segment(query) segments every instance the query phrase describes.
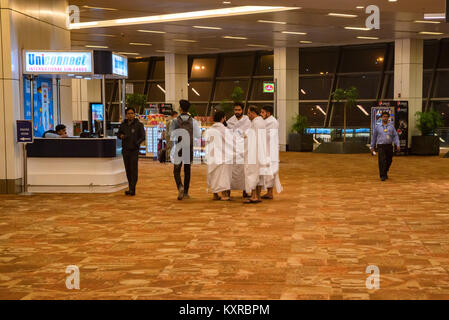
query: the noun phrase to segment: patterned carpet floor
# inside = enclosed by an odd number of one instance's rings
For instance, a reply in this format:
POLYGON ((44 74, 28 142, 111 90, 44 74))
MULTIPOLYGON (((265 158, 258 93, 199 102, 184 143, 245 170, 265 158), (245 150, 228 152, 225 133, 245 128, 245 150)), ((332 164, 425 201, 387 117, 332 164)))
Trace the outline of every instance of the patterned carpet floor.
POLYGON ((369 155, 334 155, 282 153, 281 178, 285 191, 274 200, 255 205, 244 205, 236 192, 232 202, 211 201, 212 195, 207 193, 205 166, 194 166, 190 200, 177 201, 172 174, 172 166, 145 160, 140 161, 140 178, 136 198, 125 197, 122 193, 73 195, 46 194, 27 196, 0 195, 0 299, 449 299, 449 160, 438 157, 399 157, 394 159, 389 181, 381 182, 378 178, 376 158, 369 155), (80 290, 67 290, 65 268, 75 264, 80 270, 80 290), (376 265, 380 271, 380 289, 366 289, 366 267, 376 265))

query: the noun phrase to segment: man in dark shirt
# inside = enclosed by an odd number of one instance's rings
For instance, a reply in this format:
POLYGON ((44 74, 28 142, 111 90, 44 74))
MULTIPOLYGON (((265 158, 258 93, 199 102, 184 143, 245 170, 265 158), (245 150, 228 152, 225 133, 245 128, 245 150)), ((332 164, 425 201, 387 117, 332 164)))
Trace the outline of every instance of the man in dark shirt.
POLYGON ((126 110, 126 119, 120 126, 118 136, 122 141, 122 153, 129 186, 129 190, 125 192, 126 195, 135 196, 135 190, 138 178, 138 162, 140 145, 145 141, 145 132, 143 124, 136 118, 135 109, 131 107, 126 110))
POLYGON ((171 134, 170 140, 174 143, 174 154, 176 159, 172 159, 172 163, 174 163, 174 176, 178 191, 178 200, 189 199, 189 191, 191 172, 191 166, 193 159, 194 139, 201 138, 201 130, 196 120, 188 113, 190 106, 189 100, 180 100, 180 105, 181 113, 179 117, 172 121, 170 130, 171 134), (186 138, 188 137, 189 141, 184 141, 189 150, 182 150, 182 133, 178 132, 178 129, 185 130, 186 138), (184 164, 184 184, 182 183, 181 176, 181 170, 184 164))

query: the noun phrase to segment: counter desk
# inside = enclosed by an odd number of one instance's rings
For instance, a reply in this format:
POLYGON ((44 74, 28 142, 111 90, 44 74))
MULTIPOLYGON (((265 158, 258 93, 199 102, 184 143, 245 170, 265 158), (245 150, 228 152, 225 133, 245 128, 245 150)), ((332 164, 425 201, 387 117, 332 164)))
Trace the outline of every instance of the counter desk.
POLYGON ((112 193, 125 189, 128 185, 123 161, 120 154, 121 150, 117 146, 117 138, 97 139, 87 138, 47 139, 35 138, 33 143, 27 145, 28 167, 28 177, 29 191, 35 193, 112 193))

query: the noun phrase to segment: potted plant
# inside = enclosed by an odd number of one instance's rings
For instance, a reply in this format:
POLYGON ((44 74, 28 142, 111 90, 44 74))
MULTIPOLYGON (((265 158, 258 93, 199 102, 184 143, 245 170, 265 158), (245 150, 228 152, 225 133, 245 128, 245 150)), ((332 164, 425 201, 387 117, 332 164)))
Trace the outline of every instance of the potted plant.
POLYGON ((332 94, 333 99, 338 103, 339 103, 344 100, 345 101, 344 106, 344 129, 343 142, 346 142, 346 138, 347 118, 347 108, 350 107, 355 107, 357 102, 358 96, 359 96, 358 89, 355 87, 351 87, 347 89, 341 89, 341 88, 336 90, 332 94))
POLYGON ((136 108, 136 113, 142 114, 147 104, 147 99, 145 95, 141 94, 133 93, 135 94, 128 94, 126 97, 126 103, 128 107, 132 107, 136 108))
POLYGON ((296 152, 309 152, 313 151, 313 134, 307 134, 308 120, 306 116, 300 115, 299 114, 295 117, 295 121, 292 127, 291 132, 288 137, 288 150, 296 152))
POLYGON ((219 109, 225 113, 227 117, 231 117, 233 115, 234 111, 234 104, 237 103, 241 103, 243 107, 243 101, 245 98, 244 94, 244 90, 240 87, 238 86, 236 87, 235 87, 231 95, 231 100, 226 99, 220 102, 219 107, 219 109))
POLYGON ((439 138, 436 134, 436 130, 444 125, 442 117, 438 112, 433 109, 429 111, 425 112, 416 112, 415 116, 417 128, 421 131, 422 136, 412 136, 412 148, 411 153, 415 155, 439 155, 440 151, 440 142, 439 138))

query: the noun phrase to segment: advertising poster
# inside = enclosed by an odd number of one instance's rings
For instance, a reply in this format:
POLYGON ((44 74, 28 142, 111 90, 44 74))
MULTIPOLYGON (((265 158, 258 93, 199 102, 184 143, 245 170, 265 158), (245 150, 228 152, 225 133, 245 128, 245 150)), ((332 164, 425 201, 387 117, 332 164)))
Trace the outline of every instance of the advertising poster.
MULTIPOLYGON (((34 82, 34 123, 33 125, 35 137, 42 137, 45 132, 49 130, 54 130, 55 126, 54 122, 53 101, 53 92, 52 79, 50 78, 38 77, 34 82)), ((24 115, 26 120, 31 120, 31 84, 29 80, 25 78, 24 81, 24 115)))
POLYGON ((409 118, 408 101, 398 101, 395 110, 395 127, 398 133, 399 137, 400 144, 401 150, 401 154, 408 154, 408 126, 409 118))

